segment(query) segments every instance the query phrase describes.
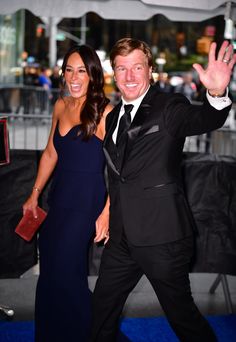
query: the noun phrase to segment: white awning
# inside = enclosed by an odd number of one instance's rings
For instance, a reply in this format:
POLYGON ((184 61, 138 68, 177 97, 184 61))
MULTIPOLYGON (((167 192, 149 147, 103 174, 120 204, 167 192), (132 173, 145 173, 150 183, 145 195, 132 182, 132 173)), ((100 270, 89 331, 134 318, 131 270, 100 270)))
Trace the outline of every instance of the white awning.
MULTIPOLYGON (((11 14, 21 9, 26 9, 30 11, 35 15, 41 17, 74 18, 80 17, 89 12, 95 12, 104 19, 137 20, 146 20, 157 14, 161 14, 173 21, 189 21, 193 22, 202 21, 220 15, 225 15, 227 1, 221 0, 0 0, 0 14, 11 14)), ((231 18, 236 20, 236 13, 234 13, 236 4, 236 0, 232 0, 232 11, 231 18)))

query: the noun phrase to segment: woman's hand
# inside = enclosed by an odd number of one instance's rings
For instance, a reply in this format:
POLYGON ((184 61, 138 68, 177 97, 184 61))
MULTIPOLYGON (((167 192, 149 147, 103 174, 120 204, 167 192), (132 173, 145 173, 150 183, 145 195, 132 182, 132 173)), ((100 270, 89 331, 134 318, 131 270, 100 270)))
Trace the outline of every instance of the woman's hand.
POLYGON ((94 241, 96 243, 104 239, 104 245, 106 244, 109 239, 109 213, 108 211, 104 209, 103 211, 97 219, 96 222, 96 235, 94 241))
POLYGON ((31 195, 26 201, 23 205, 23 215, 25 214, 26 210, 31 210, 33 213, 33 215, 36 219, 37 217, 37 210, 38 202, 38 198, 37 194, 32 193, 31 195))

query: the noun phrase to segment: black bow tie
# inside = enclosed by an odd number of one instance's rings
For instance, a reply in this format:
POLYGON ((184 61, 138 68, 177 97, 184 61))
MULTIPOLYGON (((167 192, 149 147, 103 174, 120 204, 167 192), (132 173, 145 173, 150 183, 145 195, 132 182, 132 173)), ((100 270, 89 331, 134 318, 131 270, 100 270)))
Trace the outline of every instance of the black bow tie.
POLYGON ((129 104, 128 105, 124 105, 124 109, 125 111, 120 120, 118 130, 116 143, 117 147, 124 138, 125 138, 127 131, 131 123, 131 114, 130 114, 134 106, 135 105, 129 104))

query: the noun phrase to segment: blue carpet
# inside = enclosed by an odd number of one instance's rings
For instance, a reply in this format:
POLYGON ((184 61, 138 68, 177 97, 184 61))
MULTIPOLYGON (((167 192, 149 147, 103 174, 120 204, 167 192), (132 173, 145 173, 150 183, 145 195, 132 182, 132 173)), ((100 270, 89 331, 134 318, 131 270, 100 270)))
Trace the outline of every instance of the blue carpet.
MULTIPOLYGON (((124 334, 128 337, 131 342, 176 342, 178 341, 168 324, 167 320, 163 317, 159 317, 155 318, 126 318, 121 321, 121 328, 124 334)), ((32 321, 28 322, 16 322, 0 321, 0 342, 34 342, 34 324, 32 321)), ((217 336, 219 342, 236 342, 236 315, 226 315, 224 316, 213 316, 207 317, 217 336)))
MULTIPOLYGON (((168 321, 163 317, 158 317, 156 318, 127 318, 123 320, 122 319, 121 328, 125 335, 133 342, 179 342, 169 325, 168 321)), ((207 317, 207 319, 213 328, 217 336, 219 342, 236 342, 236 315, 226 315, 224 316, 213 316, 207 317)))

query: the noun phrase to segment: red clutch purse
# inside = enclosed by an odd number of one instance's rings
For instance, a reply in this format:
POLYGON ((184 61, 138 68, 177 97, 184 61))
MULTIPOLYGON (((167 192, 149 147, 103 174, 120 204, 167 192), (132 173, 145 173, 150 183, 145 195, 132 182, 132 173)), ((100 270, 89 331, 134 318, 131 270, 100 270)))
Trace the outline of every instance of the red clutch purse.
POLYGON ((33 237, 34 235, 37 231, 44 220, 47 214, 42 208, 38 207, 37 208, 37 218, 33 217, 33 213, 31 210, 27 210, 25 214, 20 221, 17 226, 15 230, 15 234, 16 233, 26 241, 30 241, 33 237))

